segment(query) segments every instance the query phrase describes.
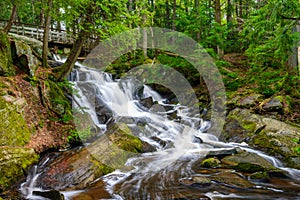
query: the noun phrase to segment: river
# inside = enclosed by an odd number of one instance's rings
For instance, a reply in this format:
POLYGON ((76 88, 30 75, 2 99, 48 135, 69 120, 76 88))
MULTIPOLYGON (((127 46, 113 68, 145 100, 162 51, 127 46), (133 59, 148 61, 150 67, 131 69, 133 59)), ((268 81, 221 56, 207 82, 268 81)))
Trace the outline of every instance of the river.
MULTIPOLYGON (((245 143, 221 143, 216 136, 208 132, 211 125, 209 121, 201 120, 199 111, 179 104, 171 104, 148 86, 142 84, 130 77, 119 80, 113 80, 112 75, 82 66, 78 66, 72 73, 70 78, 78 92, 73 98, 73 106, 75 110, 83 111, 89 115, 85 118, 94 132, 93 140, 87 140, 83 146, 90 155, 94 153, 94 142, 105 134, 109 124, 125 123, 135 135, 155 148, 155 152, 138 153, 130 156, 124 164, 105 176, 100 176, 90 182, 87 187, 57 187, 53 183, 52 188, 61 192, 69 200, 90 199, 300 199, 300 170, 285 168, 280 161, 259 151, 252 149, 245 143), (199 167, 199 161, 203 160, 208 154, 219 154, 215 152, 233 152, 237 150, 253 153, 269 162, 273 166, 285 172, 288 176, 271 176, 268 181, 251 181, 247 174, 239 173, 232 169, 219 167, 215 168, 207 168, 199 167), (144 99, 150 99, 150 104, 146 105, 144 99)), ((33 194, 33 191, 46 191, 50 189, 43 182, 41 177, 45 176, 44 171, 48 169, 51 163, 57 163, 69 159, 70 153, 75 154, 80 151, 77 147, 63 152, 51 153, 43 156, 39 164, 31 169, 26 181, 20 187, 21 194, 28 199, 47 199, 33 194)))

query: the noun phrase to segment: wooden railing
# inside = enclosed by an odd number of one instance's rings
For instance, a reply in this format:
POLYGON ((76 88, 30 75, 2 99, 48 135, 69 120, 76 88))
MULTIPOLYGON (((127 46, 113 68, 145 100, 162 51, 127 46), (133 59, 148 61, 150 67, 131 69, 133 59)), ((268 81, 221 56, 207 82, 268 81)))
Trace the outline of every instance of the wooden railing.
MULTIPOLYGON (((10 28, 10 33, 14 33, 19 35, 23 35, 29 37, 37 39, 41 41, 43 40, 44 28, 43 26, 14 22, 11 29, 10 28)), ((48 42, 56 43, 61 44, 67 44, 69 45, 74 43, 76 35, 67 33, 65 30, 60 30, 52 28, 50 28, 49 33, 49 38, 48 42)), ((95 45, 96 39, 97 38, 91 37, 89 38, 88 38, 84 45, 84 49, 87 51, 92 49, 95 45)), ((0 27, 4 27, 7 23, 7 21, 3 20, 0 19, 0 27)))
MULTIPOLYGON (((44 27, 40 26, 34 26, 36 25, 17 23, 15 22, 10 30, 10 33, 15 33, 15 34, 27 36, 33 38, 40 40, 43 40, 44 27)), ((54 29, 50 28, 49 33, 49 42, 59 43, 63 43, 70 44, 74 42, 74 37, 70 34, 69 34, 65 31, 61 30, 61 31, 54 29)), ((7 21, 0 20, 0 27, 4 27, 6 25, 7 21)))

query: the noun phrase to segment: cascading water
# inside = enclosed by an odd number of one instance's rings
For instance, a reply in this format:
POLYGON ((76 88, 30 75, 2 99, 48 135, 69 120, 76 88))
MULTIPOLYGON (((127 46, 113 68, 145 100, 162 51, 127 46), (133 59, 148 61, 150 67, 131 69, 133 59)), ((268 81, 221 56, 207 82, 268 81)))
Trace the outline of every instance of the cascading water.
MULTIPOLYGON (((98 180, 104 181, 106 189, 114 199, 217 199, 221 198, 234 199, 255 199, 259 198, 270 199, 282 199, 283 191, 275 188, 272 184, 253 187, 252 189, 240 191, 222 186, 218 188, 214 185, 203 188, 195 188, 180 184, 180 180, 194 175, 193 162, 205 157, 211 151, 230 151, 237 148, 257 154, 270 162, 276 167, 285 170, 296 179, 300 179, 300 171, 282 167, 280 162, 274 158, 252 149, 245 144, 219 142, 215 136, 205 133, 210 127, 210 123, 201 119, 192 109, 181 105, 174 105, 166 104, 161 96, 150 88, 129 77, 118 81, 113 80, 110 74, 80 66, 71 73, 70 78, 78 92, 73 98, 73 107, 78 111, 88 113, 88 122, 94 129, 96 137, 104 135, 109 124, 119 122, 126 123, 135 135, 157 149, 155 152, 138 154, 128 159, 125 165, 130 166, 127 170, 117 169, 112 173, 106 175, 98 180), (150 106, 142 103, 143 99, 146 99, 151 96, 154 102, 150 106), (279 196, 269 196, 274 193, 279 196), (176 113, 175 118, 170 115, 176 113)), ((42 186, 34 183, 39 174, 36 169, 21 187, 22 193, 29 199, 40 199, 32 194, 32 190, 41 190, 42 186)), ((88 193, 92 188, 70 192, 62 191, 68 199, 75 199, 79 193, 88 193)), ((298 188, 300 182, 293 182, 298 188)), ((103 197, 96 195, 95 200, 103 197)), ((44 164, 39 165, 41 171, 44 164)), ((87 141, 87 147, 91 141, 87 141)))

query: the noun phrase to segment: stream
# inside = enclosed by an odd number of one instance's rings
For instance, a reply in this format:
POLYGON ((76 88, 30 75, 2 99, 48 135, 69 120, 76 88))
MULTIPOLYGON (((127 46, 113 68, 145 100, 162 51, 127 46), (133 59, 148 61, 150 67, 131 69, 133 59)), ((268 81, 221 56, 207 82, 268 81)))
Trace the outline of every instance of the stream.
MULTIPOLYGON (((79 93, 73 97, 73 107, 79 112, 85 111, 84 119, 91 128, 93 135, 92 139, 82 138, 85 146, 48 154, 41 158, 40 163, 32 168, 25 182, 20 185, 21 194, 27 199, 48 199, 37 195, 32 191, 47 191, 51 189, 56 190, 63 194, 66 199, 74 200, 87 199, 228 199, 300 199, 300 170, 285 168, 280 161, 259 151, 252 149, 245 143, 221 143, 216 136, 208 133, 211 123, 201 119, 199 111, 179 104, 171 104, 148 86, 142 84, 130 76, 120 80, 114 80, 110 74, 102 72, 79 65, 72 73, 70 79, 79 93), (125 123, 133 134, 151 146, 155 151, 130 155, 126 162, 121 165, 112 172, 103 176, 98 177, 87 183, 87 187, 81 187, 75 184, 70 187, 57 183, 53 183, 52 188, 44 182, 45 171, 51 168, 51 164, 62 162, 75 155, 84 148, 88 151, 85 155, 94 153, 95 140, 106 134, 107 128, 112 124, 125 123), (267 182, 252 181, 244 174, 238 173, 231 169, 199 167, 199 162, 208 155, 229 154, 237 150, 253 153, 267 161, 276 168, 280 169, 286 173, 287 177, 273 176, 267 182), (150 103, 144 103, 148 99, 150 103)), ((71 186, 72 182, 68 180, 71 186)))

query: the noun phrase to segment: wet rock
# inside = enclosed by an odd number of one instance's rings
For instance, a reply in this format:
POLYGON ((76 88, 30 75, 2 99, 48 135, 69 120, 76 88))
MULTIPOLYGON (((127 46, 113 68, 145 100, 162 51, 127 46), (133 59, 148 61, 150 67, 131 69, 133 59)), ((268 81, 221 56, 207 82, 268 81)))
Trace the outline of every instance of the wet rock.
POLYGON ((38 156, 34 151, 33 149, 29 148, 13 147, 5 146, 1 146, 0 149, 0 174, 1 172, 0 181, 0 191, 3 190, 7 189, 9 186, 13 184, 18 180, 25 177, 25 173, 31 165, 35 164, 38 160, 38 156))
POLYGON ((236 108, 229 113, 226 120, 226 124, 223 132, 219 140, 229 142, 231 141, 236 142, 246 141, 251 147, 257 148, 265 152, 270 155, 272 155, 284 162, 286 166, 294 168, 300 169, 299 157, 295 149, 300 145, 294 142, 295 138, 300 138, 300 128, 295 125, 282 122, 275 119, 270 118, 262 116, 256 114, 252 114, 250 110, 236 108))
POLYGON ((156 147, 153 146, 147 142, 143 141, 142 144, 142 152, 144 153, 151 152, 155 152, 157 150, 156 147))
POLYGON ((195 176, 191 178, 193 179, 192 180, 195 184, 203 186, 207 186, 211 185, 211 179, 210 179, 206 177, 199 176, 195 176))
POLYGON ((228 187, 245 188, 249 188, 254 186, 254 184, 253 184, 247 180, 243 176, 239 174, 234 172, 224 171, 213 175, 209 177, 211 180, 215 181, 220 184, 223 185, 230 186, 228 187))
POLYGON ((203 141, 200 137, 194 136, 193 141, 193 143, 199 143, 199 144, 203 143, 203 141))
POLYGON ((148 98, 141 99, 140 102, 144 107, 150 109, 154 104, 153 98, 151 97, 146 97, 148 98))
POLYGON ((178 119, 178 115, 176 114, 178 114, 177 110, 172 111, 168 112, 167 113, 167 114, 170 120, 173 120, 178 119))
POLYGON ((249 178, 250 180, 256 182, 262 182, 266 183, 269 182, 270 177, 268 173, 266 172, 256 172, 252 174, 249 176, 249 178))
POLYGON ((15 74, 15 70, 13 66, 13 62, 11 54, 11 46, 7 35, 1 31, 0 32, 0 76, 10 76, 15 74))
POLYGON ((119 123, 110 127, 108 131, 92 143, 83 148, 74 149, 52 156, 50 163, 48 166, 43 167, 42 173, 37 180, 37 184, 45 189, 52 190, 75 189, 81 189, 87 187, 87 185, 100 177, 117 169, 127 170, 126 166, 124 165, 129 158, 142 152, 142 141, 138 138, 132 135, 131 131, 126 124, 119 123))
POLYGON ((152 136, 149 138, 158 143, 163 147, 165 147, 167 144, 167 142, 155 136, 152 136))
POLYGON ((207 159, 206 159, 203 161, 202 162, 200 165, 201 167, 208 168, 214 168, 219 166, 221 162, 220 161, 219 159, 215 158, 209 158, 207 159))
POLYGON ((236 154, 238 152, 236 148, 231 148, 229 149, 216 149, 212 150, 207 153, 206 157, 216 157, 220 158, 226 156, 236 154))
POLYGON ((33 191, 33 195, 35 195, 47 198, 51 200, 65 200, 63 193, 62 195, 59 191, 53 190, 49 190, 51 191, 33 191))
POLYGON ((228 165, 232 168, 238 171, 246 173, 252 173, 256 172, 272 170, 276 169, 270 162, 261 157, 254 153, 251 153, 246 151, 242 151, 237 154, 229 156, 224 157, 221 161, 226 164, 228 165))
POLYGON ((197 175, 190 178, 184 178, 179 180, 179 183, 183 185, 195 187, 205 187, 209 186, 214 183, 225 186, 229 187, 242 188, 250 188, 254 186, 255 185, 250 182, 243 176, 242 175, 235 172, 227 171, 224 171, 216 173, 205 176, 199 176, 197 175))
POLYGON ((207 178, 209 177, 198 176, 194 176, 190 178, 184 178, 179 180, 179 183, 186 186, 199 187, 199 186, 203 187, 211 185, 211 179, 207 178))

